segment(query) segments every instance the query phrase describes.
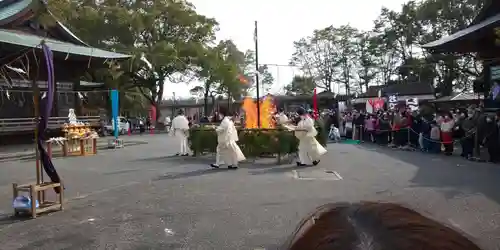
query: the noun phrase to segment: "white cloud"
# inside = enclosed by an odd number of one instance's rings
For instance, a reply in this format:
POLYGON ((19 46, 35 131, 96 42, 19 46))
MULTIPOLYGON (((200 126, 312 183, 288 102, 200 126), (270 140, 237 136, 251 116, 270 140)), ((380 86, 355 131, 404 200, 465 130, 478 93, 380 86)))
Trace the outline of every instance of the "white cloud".
MULTIPOLYGON (((332 25, 339 26, 345 24, 349 24, 359 29, 367 30, 372 28, 374 19, 378 16, 383 6, 396 10, 407 0, 354 0, 350 1, 340 0, 319 0, 297 1, 271 0, 191 0, 200 14, 216 18, 220 25, 220 30, 217 34, 217 39, 232 39, 240 50, 254 49, 253 37, 254 21, 258 20, 259 50, 259 64, 270 64, 270 69, 274 76, 276 84, 272 87, 272 91, 279 91, 285 85, 289 83, 298 70, 290 67, 272 65, 287 65, 293 50, 293 41, 298 40, 302 37, 310 35, 314 29, 320 29, 332 25)), ((173 91, 178 96, 189 96, 189 89, 200 83, 178 84, 166 83, 164 97, 171 98, 173 91)))

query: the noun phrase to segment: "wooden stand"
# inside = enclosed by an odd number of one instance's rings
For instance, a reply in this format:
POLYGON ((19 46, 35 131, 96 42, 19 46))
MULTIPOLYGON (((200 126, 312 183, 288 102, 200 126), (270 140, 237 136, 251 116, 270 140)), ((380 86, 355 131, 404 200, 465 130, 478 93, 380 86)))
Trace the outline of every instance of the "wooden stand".
MULTIPOLYGON (((39 136, 38 125, 38 120, 35 129, 35 140, 36 164, 36 183, 20 185, 16 183, 12 183, 13 189, 13 200, 20 195, 18 193, 28 193, 31 200, 31 207, 27 210, 14 209, 14 214, 17 216, 21 212, 29 212, 32 218, 36 218, 38 214, 52 210, 63 210, 64 194, 64 187, 62 183, 45 182, 40 158, 40 154, 37 144, 39 136), (54 201, 47 201, 46 198, 47 191, 55 188, 59 186, 60 192, 58 195, 58 199, 54 201), (36 207, 37 199, 39 204, 38 208, 36 207)), ((34 92, 33 99, 35 111, 35 117, 39 117, 39 101, 40 93, 35 81, 33 81, 33 86, 34 92)))
POLYGON ((80 146, 82 150, 82 152, 81 152, 83 156, 92 155, 96 155, 97 153, 97 139, 95 138, 88 138, 86 139, 81 139, 80 142, 80 146))
POLYGON ((53 156, 53 150, 55 144, 55 146, 59 146, 61 147, 61 151, 64 157, 65 148, 65 144, 64 142, 60 143, 58 143, 51 141, 47 141, 46 144, 47 149, 47 153, 51 159, 53 156))
POLYGON ((97 139, 95 138, 78 138, 74 139, 69 139, 64 142, 63 149, 63 156, 84 156, 93 155, 97 154, 97 139))
POLYGON ((17 217, 21 212, 29 212, 32 218, 36 218, 38 214, 49 211, 54 210, 63 210, 64 194, 63 196, 64 190, 63 185, 60 183, 44 182, 40 184, 29 184, 19 185, 15 183, 12 184, 13 188, 13 199, 17 198, 20 193, 28 193, 31 201, 31 206, 29 209, 25 210, 14 209, 14 213, 17 217), (59 197, 54 201, 46 201, 46 191, 50 190, 57 187, 60 187, 60 192, 57 196, 59 197), (36 206, 38 201, 39 204, 38 209, 36 206))

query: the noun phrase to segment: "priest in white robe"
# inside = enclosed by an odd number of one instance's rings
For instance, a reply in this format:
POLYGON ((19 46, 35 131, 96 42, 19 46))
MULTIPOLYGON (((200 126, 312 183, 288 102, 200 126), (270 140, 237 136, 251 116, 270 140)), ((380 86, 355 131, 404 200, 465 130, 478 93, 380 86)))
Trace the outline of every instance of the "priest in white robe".
POLYGON ((305 110, 301 108, 297 112, 300 116, 301 119, 296 127, 292 127, 295 131, 295 135, 299 140, 298 152, 299 160, 297 163, 297 166, 318 165, 320 161, 320 157, 328 151, 316 140, 317 131, 314 125, 314 120, 307 114, 305 110))
POLYGON ((188 141, 189 123, 188 119, 184 116, 184 112, 181 110, 179 110, 178 115, 172 120, 171 125, 170 133, 176 138, 179 144, 179 150, 177 154, 175 155, 188 156, 188 141))
POLYGON ((241 150, 237 144, 238 139, 238 133, 233 121, 231 119, 226 110, 220 110, 219 113, 222 119, 221 123, 216 129, 218 137, 217 154, 216 159, 216 163, 211 165, 212 168, 219 168, 221 164, 225 163, 229 169, 238 169, 238 163, 246 159, 241 150))
POLYGON ((285 113, 283 109, 280 109, 277 119, 278 123, 279 124, 281 125, 289 123, 289 119, 285 113))

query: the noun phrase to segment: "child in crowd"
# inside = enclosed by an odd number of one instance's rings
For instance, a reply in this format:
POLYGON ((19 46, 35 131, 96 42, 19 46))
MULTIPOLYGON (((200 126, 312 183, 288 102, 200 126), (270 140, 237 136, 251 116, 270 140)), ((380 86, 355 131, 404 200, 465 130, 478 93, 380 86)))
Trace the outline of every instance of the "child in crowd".
POLYGON ((454 120, 452 119, 452 115, 448 113, 447 113, 442 116, 442 117, 439 122, 440 123, 441 135, 441 139, 445 150, 445 155, 452 155, 453 151, 453 130, 455 126, 454 120))
POLYGON ((366 117, 364 126, 365 130, 365 134, 364 138, 366 142, 367 141, 374 142, 374 138, 375 124, 375 117, 372 115, 366 117))
POLYGON ((440 153, 441 151, 441 142, 440 144, 441 135, 440 137, 441 132, 439 127, 436 121, 432 121, 431 123, 430 140, 428 146, 429 144, 429 152, 434 153, 440 153))

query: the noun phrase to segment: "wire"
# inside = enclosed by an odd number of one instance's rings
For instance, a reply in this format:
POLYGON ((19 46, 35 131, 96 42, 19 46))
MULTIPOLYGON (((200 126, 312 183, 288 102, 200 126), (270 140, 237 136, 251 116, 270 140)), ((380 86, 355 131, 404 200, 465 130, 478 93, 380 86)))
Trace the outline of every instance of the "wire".
MULTIPOLYGON (((109 90, 98 90, 82 91, 62 90, 58 90, 57 93, 67 93, 65 94, 72 93, 74 94, 79 93, 86 94, 93 93, 97 93, 95 94, 102 93, 108 93, 111 91, 109 90)), ((5 89, 0 89, 0 92, 19 93, 33 93, 33 91, 31 90, 25 90, 5 89)), ((136 95, 143 96, 143 94, 142 93, 127 91, 123 91, 119 93, 122 93, 136 95)), ((44 92, 42 89, 41 92, 44 92)))
POLYGON ((19 58, 24 56, 28 53, 35 49, 36 48, 26 48, 8 55, 1 58, 0 59, 0 65, 3 65, 10 64, 15 61, 19 59, 19 58), (18 56, 12 60, 7 63, 3 63, 6 59, 14 55, 20 54, 18 53, 20 53, 22 54, 18 56))

